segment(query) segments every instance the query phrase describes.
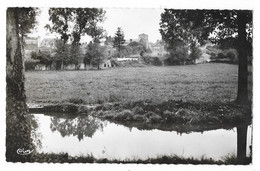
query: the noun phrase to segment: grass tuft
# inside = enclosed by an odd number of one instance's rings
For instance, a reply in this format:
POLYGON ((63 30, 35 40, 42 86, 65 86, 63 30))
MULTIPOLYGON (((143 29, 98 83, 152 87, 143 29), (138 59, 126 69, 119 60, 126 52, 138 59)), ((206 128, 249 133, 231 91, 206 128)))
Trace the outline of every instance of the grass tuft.
MULTIPOLYGON (((129 163, 144 164, 194 164, 192 165, 205 164, 226 165, 237 165, 236 158, 234 155, 224 157, 223 159, 219 160, 215 160, 211 158, 207 158, 203 156, 200 158, 196 158, 190 157, 186 158, 179 156, 175 155, 171 155, 167 156, 166 155, 158 156, 154 158, 141 159, 137 157, 135 157, 131 159, 128 158, 123 160, 113 159, 102 158, 100 159, 95 158, 92 154, 86 156, 80 155, 82 156, 74 157, 70 156, 66 153, 55 154, 53 153, 37 153, 33 155, 31 163, 32 162, 37 162, 44 163, 42 162, 53 163, 117 163, 121 163, 125 164, 129 163)), ((250 159, 248 157, 243 165, 247 165, 251 163, 250 159)))

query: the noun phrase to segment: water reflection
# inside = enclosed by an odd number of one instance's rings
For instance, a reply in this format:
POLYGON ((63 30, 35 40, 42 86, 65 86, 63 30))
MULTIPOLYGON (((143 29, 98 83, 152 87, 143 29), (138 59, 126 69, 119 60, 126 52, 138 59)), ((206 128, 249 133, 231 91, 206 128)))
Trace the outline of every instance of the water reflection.
POLYGON ((42 148, 42 136, 41 132, 38 131, 40 121, 37 119, 36 118, 34 115, 26 115, 27 122, 29 123, 31 132, 31 137, 33 141, 33 142, 39 150, 40 149, 42 148))
POLYGON ((120 159, 133 158, 147 159, 149 157, 156 157, 159 155, 175 155, 186 157, 192 157, 199 158, 203 156, 217 160, 230 154, 236 154, 241 163, 244 163, 245 157, 249 155, 249 145, 251 145, 251 126, 248 130, 246 126, 240 126, 237 128, 227 130, 225 129, 220 129, 208 131, 203 131, 196 127, 195 132, 190 132, 195 128, 190 127, 188 133, 178 132, 181 127, 179 126, 172 126, 170 131, 155 129, 143 129, 141 130, 135 127, 128 127, 91 117, 85 116, 78 116, 74 118, 70 118, 57 116, 49 116, 41 114, 30 115, 34 121, 32 124, 36 125, 37 129, 35 129, 36 134, 41 134, 40 141, 43 148, 40 151, 38 147, 39 152, 56 153, 65 152, 72 156, 87 155, 92 155, 96 158, 120 159), (173 127, 178 130, 174 132, 173 127))
POLYGON ((51 117, 51 121, 50 128, 52 132, 57 131, 61 134, 62 137, 68 136, 72 135, 77 137, 80 142, 82 140, 84 136, 91 137, 92 137, 97 130, 99 130, 103 131, 104 123, 103 123, 99 120, 95 119, 92 117, 87 117, 81 115, 74 119, 69 118, 65 118, 67 119, 56 117, 51 117))
MULTIPOLYGON (((242 164, 247 163, 247 157, 246 159, 247 153, 247 139, 248 126, 246 125, 242 125, 237 127, 237 163, 242 164)), ((251 150, 250 148, 250 156, 252 155, 251 150)), ((250 145, 248 145, 248 146, 252 146, 250 145)))

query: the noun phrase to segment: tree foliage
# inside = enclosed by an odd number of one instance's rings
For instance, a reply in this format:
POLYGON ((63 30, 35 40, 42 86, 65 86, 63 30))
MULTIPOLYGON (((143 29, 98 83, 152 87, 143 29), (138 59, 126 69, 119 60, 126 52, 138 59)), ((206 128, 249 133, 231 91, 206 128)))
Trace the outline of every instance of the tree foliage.
POLYGON ((110 45, 111 44, 112 46, 113 42, 113 37, 111 36, 106 36, 105 40, 104 44, 105 42, 105 45, 110 45))
POLYGON ((191 42, 190 46, 190 50, 191 52, 189 56, 189 59, 195 63, 195 60, 199 58, 200 57, 202 53, 197 44, 195 43, 197 42, 191 42))
POLYGON ((46 25, 46 28, 53 32, 55 32, 61 35, 61 38, 66 44, 69 39, 71 36, 73 44, 77 44, 80 42, 81 36, 85 35, 86 34, 92 37, 93 39, 101 35, 102 30, 103 31, 102 27, 98 26, 98 23, 100 23, 104 21, 105 16, 105 12, 103 9, 93 8, 50 8, 49 11, 49 19, 52 23, 52 27, 51 25, 46 25))
POLYGON ((56 33, 60 34, 61 37, 60 37, 64 44, 66 44, 70 36, 71 36, 69 28, 69 22, 71 22, 73 18, 72 15, 73 10, 70 8, 50 8, 49 11, 49 19, 52 23, 52 26, 48 25, 44 26, 52 32, 56 32, 56 33))
POLYGON ((130 47, 131 53, 132 54, 139 54, 143 51, 144 53, 146 50, 145 46, 141 43, 134 41, 130 42, 127 46, 128 47, 130 47))
POLYGON ((70 64, 70 45, 66 44, 64 44, 64 41, 60 39, 57 39, 55 42, 55 48, 56 46, 55 52, 54 59, 56 63, 56 69, 64 69, 64 66, 66 66, 70 64))
POLYGON ((101 26, 97 25, 105 20, 105 12, 103 9, 93 8, 50 8, 49 11, 50 21, 52 22, 52 26, 46 24, 46 28, 61 35, 60 39, 64 42, 58 42, 58 44, 56 56, 58 60, 58 66, 68 65, 69 64, 73 64, 78 65, 82 57, 82 54, 80 50, 80 40, 83 35, 88 35, 92 37, 94 42, 100 43, 100 39, 104 38, 104 30, 101 26), (71 37, 72 45, 68 52, 67 42, 71 37))
POLYGON ((233 45, 237 47, 238 42, 234 42, 238 37, 238 14, 244 15, 244 20, 246 24, 246 31, 247 29, 246 39, 250 45, 250 43, 252 40, 252 11, 246 10, 183 10, 165 9, 164 13, 161 14, 160 31, 163 39, 166 43, 167 47, 171 49, 178 46, 179 44, 188 43, 195 40, 201 44, 203 44, 209 40, 213 43, 221 44, 228 41, 233 41, 233 45))
POLYGON ((84 61, 85 67, 87 63, 88 64, 92 64, 93 66, 97 66, 97 69, 100 69, 100 64, 104 57, 104 49, 105 51, 104 47, 102 47, 99 43, 93 42, 92 41, 88 44, 87 48, 87 52, 85 56, 84 61))
POLYGON ((75 36, 73 36, 73 42, 79 42, 80 38, 80 36, 86 34, 92 37, 94 42, 99 41, 100 41, 100 39, 104 37, 104 29, 100 26, 97 25, 105 20, 105 13, 106 13, 103 9, 95 8, 78 8, 74 10, 75 18, 75 24, 73 30, 74 35, 78 35, 79 35, 78 38, 75 38, 75 36))
POLYGON ((39 63, 45 65, 46 69, 48 67, 50 68, 52 64, 53 60, 52 58, 51 60, 50 54, 46 52, 42 51, 37 52, 39 53, 32 52, 34 53, 31 53, 31 59, 39 61, 39 63))
POLYGON ((79 69, 79 65, 83 58, 83 54, 81 50, 80 46, 71 45, 70 50, 69 62, 70 64, 74 64, 75 65, 75 69, 79 69))
POLYGON ((240 104, 247 103, 248 99, 247 80, 247 56, 250 56, 252 53, 252 11, 248 10, 183 10, 165 9, 164 13, 161 14, 160 32, 164 41, 166 42, 167 48, 168 50, 176 48, 180 45, 187 44, 191 41, 195 41, 201 44, 205 43, 205 41, 209 40, 214 43, 220 44, 224 41, 233 38, 235 46, 239 54, 239 66, 238 89, 237 100, 240 104))
POLYGON ((170 50, 169 54, 165 56, 167 57, 165 61, 164 61, 166 65, 185 65, 187 61, 189 56, 188 53, 188 48, 184 46, 179 46, 174 49, 176 50, 170 50))
POLYGON ((31 32, 31 31, 36 25, 37 24, 36 17, 40 12, 38 8, 34 8, 31 7, 27 8, 17 8, 17 10, 19 14, 18 19, 19 33, 22 38, 27 34, 31 32))
POLYGON ((123 30, 119 27, 118 27, 116 32, 115 35, 113 42, 113 47, 118 49, 119 52, 119 54, 122 49, 123 45, 125 42, 123 30))

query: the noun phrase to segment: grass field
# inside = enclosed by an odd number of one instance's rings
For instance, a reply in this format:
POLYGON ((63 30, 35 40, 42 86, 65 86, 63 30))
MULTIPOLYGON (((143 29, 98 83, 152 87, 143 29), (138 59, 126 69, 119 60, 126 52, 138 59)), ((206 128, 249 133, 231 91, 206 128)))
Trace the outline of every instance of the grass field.
POLYGON ((27 99, 27 103, 47 104, 66 103, 78 103, 91 104, 111 102, 128 102, 148 99, 154 102, 160 102, 170 100, 197 101, 209 102, 218 101, 224 102, 234 100, 236 96, 237 84, 238 66, 226 64, 200 64, 198 65, 177 66, 165 67, 154 67, 150 66, 144 67, 116 68, 108 70, 96 70, 88 71, 84 70, 76 71, 33 71, 25 73, 26 82, 25 83, 27 99))

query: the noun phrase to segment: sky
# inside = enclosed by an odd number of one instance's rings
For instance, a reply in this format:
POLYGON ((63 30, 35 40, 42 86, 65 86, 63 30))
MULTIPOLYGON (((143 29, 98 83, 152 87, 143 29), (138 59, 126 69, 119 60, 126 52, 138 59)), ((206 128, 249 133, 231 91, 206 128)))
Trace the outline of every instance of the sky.
MULTIPOLYGON (((143 33, 147 34, 150 42, 155 42, 161 39, 161 36, 159 30, 160 16, 163 11, 163 9, 158 8, 154 9, 134 8, 136 9, 124 8, 103 8, 106 12, 105 17, 105 21, 100 24, 107 32, 107 36, 114 36, 116 32, 118 27, 121 27, 124 33, 126 40, 133 39, 138 39, 138 35, 143 33)), ((37 27, 30 36, 40 36, 42 40, 42 38, 47 36, 50 37, 54 37, 43 27, 47 24, 50 23, 48 13, 48 8, 40 8, 42 13, 37 17, 38 25, 37 27)), ((82 38, 82 41, 90 41, 90 38, 86 36, 82 38)))

